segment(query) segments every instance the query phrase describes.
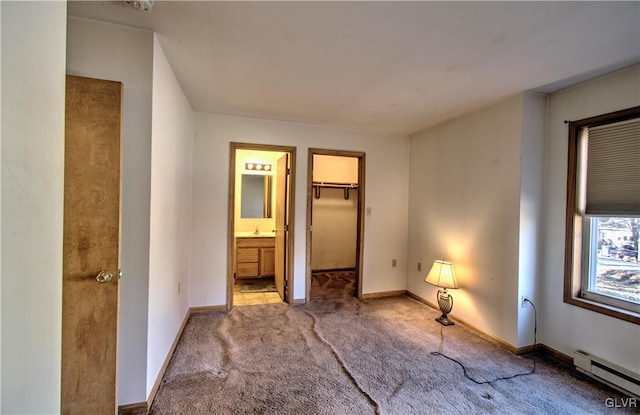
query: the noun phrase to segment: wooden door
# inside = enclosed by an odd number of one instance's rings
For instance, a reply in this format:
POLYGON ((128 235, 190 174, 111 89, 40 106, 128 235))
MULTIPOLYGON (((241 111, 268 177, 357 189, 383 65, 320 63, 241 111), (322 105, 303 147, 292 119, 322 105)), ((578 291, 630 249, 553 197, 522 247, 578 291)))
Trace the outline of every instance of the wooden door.
POLYGON ((260 253, 261 259, 261 268, 260 272, 261 276, 266 277, 264 276, 270 277, 275 275, 275 248, 262 248, 260 253))
POLYGON ((122 83, 67 75, 64 196, 62 342, 62 372, 61 413, 66 414, 115 414, 117 410, 117 334, 119 287, 121 148, 121 117, 122 83))
POLYGON ((283 301, 286 301, 285 296, 285 283, 287 280, 287 269, 286 264, 288 259, 286 253, 286 249, 288 234, 288 209, 287 205, 288 197, 288 180, 289 176, 288 163, 288 154, 284 154, 277 162, 276 205, 276 215, 275 258, 275 284, 278 292, 283 301))

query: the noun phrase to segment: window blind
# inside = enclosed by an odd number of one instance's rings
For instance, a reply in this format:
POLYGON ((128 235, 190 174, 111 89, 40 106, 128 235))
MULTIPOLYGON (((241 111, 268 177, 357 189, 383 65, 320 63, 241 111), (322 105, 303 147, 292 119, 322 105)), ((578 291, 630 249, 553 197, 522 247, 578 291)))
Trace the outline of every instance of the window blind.
POLYGON ((640 117, 631 120, 589 128, 587 136, 586 208, 586 214, 616 216, 640 216, 640 117))

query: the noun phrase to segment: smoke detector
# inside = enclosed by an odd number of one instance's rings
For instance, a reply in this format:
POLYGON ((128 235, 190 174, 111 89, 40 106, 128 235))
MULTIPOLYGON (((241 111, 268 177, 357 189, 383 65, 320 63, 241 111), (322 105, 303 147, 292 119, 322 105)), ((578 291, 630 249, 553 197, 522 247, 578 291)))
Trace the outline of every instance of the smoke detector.
POLYGON ((132 7, 139 10, 143 10, 149 12, 151 11, 153 4, 153 0, 127 0, 126 3, 130 5, 132 7))

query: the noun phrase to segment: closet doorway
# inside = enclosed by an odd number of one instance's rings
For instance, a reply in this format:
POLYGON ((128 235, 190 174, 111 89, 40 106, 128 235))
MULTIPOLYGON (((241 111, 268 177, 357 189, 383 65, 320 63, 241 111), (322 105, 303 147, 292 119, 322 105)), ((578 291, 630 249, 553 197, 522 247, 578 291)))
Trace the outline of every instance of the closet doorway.
POLYGON ((306 279, 306 301, 309 302, 313 296, 347 295, 362 298, 363 266, 365 171, 365 153, 360 152, 318 149, 309 149, 308 162, 307 194, 306 279))
POLYGON ((227 288, 227 309, 230 310, 235 305, 253 305, 280 302, 293 303, 293 280, 291 271, 293 258, 293 233, 295 173, 295 147, 240 143, 231 143, 230 153, 229 184, 228 251, 227 288))

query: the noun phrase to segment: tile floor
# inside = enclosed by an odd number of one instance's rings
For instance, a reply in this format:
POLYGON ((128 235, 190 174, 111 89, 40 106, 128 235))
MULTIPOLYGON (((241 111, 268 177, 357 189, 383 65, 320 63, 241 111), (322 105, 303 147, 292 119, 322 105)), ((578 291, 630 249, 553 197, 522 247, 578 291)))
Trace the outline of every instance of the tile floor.
MULTIPOLYGON (((233 302, 234 306, 243 306, 267 304, 276 303, 281 303, 282 300, 277 292, 268 292, 248 293, 244 293, 240 292, 242 288, 242 282, 236 282, 234 287, 233 302)), ((250 282, 251 280, 246 281, 250 282)))

